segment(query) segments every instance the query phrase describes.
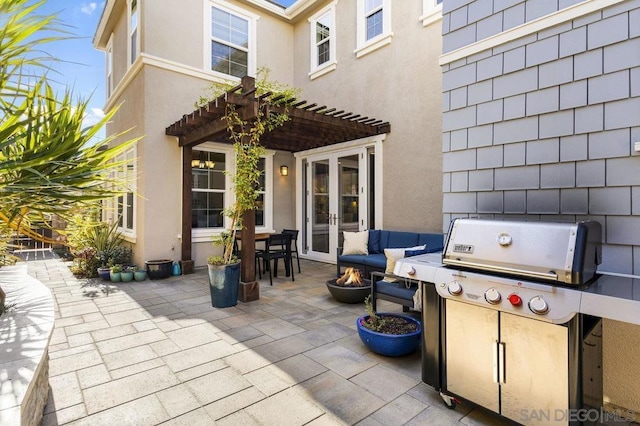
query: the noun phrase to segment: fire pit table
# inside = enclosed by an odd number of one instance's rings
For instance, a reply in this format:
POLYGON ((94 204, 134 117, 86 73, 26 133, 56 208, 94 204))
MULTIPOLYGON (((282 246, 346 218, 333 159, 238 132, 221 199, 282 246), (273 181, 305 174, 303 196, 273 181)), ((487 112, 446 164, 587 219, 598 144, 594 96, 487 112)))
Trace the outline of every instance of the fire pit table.
POLYGON ((371 294, 371 280, 364 280, 363 286, 357 286, 349 285, 345 286, 336 284, 336 279, 326 281, 326 285, 330 293, 338 302, 354 304, 357 303, 362 303, 367 296, 371 294))

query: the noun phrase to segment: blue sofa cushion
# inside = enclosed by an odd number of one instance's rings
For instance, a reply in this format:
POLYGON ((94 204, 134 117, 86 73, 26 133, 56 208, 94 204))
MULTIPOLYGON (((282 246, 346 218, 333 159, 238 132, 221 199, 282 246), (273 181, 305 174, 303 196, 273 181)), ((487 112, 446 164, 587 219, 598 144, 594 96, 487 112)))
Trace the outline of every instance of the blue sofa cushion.
POLYGON ((393 283, 382 280, 376 282, 376 292, 378 293, 396 297, 408 300, 412 300, 415 293, 417 289, 417 285, 413 285, 409 288, 406 288, 404 282, 393 282, 393 283))
POLYGON ((384 269, 386 265, 386 258, 384 254, 376 253, 377 254, 361 255, 339 255, 339 261, 343 263, 356 264, 360 264, 384 269))
POLYGON ((413 250, 405 250, 404 254, 406 258, 407 257, 411 257, 424 254, 431 253, 435 251, 439 251, 440 250, 426 248, 425 249, 413 250))
POLYGON ((418 234, 414 232, 388 231, 381 230, 380 239, 380 248, 382 252, 387 248, 397 248, 412 247, 418 245, 418 234))
POLYGON ((444 246, 444 235, 438 234, 420 233, 422 234, 418 234, 418 245, 426 244, 426 249, 430 249, 435 252, 443 250, 444 246))
POLYGON ((369 230, 369 235, 368 248, 369 254, 373 254, 380 253, 382 252, 380 248, 380 237, 381 231, 379 230, 369 230))
POLYGON ((385 268, 386 266, 386 256, 382 253, 383 254, 379 253, 375 254, 366 256, 365 257, 362 261, 365 265, 380 268, 385 268))

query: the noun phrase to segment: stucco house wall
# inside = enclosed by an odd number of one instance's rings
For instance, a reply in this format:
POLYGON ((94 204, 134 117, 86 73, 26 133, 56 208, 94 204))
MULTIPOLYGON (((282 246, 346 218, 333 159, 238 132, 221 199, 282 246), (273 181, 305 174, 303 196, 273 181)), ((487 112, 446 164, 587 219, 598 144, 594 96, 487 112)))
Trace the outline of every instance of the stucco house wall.
MULTIPOLYGON (((218 77, 209 71, 204 45, 209 27, 203 20, 204 8, 211 3, 200 0, 187 0, 181 3, 180 14, 166 13, 176 7, 171 0, 140 1, 140 56, 133 65, 127 66, 127 8, 124 0, 113 2, 113 8, 102 37, 96 44, 104 48, 111 36, 113 47, 114 93, 107 101, 105 111, 119 105, 120 110, 112 122, 107 125, 107 135, 130 129, 125 138, 142 137, 136 147, 137 189, 135 224, 135 237, 127 238, 134 250, 134 261, 142 265, 145 260, 166 258, 176 260, 181 259, 181 212, 182 190, 181 152, 176 139, 165 135, 165 128, 193 109, 197 100, 218 77)), ((290 84, 292 79, 292 55, 285 55, 291 49, 293 32, 290 24, 241 2, 227 1, 259 17, 256 24, 257 66, 267 65, 271 71, 271 78, 290 84)), ((285 179, 277 171, 282 163, 293 169, 292 155, 280 152, 274 158, 273 171, 274 205, 278 207, 274 213, 274 228, 294 227, 295 221, 291 206, 295 180, 295 172, 285 179)), ((205 265, 207 257, 215 253, 210 240, 193 243, 193 259, 197 265, 205 265)), ((116 212, 106 213, 115 218, 116 212)))
MULTIPOLYGON (((640 152, 634 151, 634 143, 640 141, 640 0, 602 2, 515 0, 446 0, 443 9, 443 181, 443 227, 445 231, 452 218, 466 216, 573 221, 591 219, 602 223, 604 235, 602 271, 640 275, 640 152)), ((606 320, 604 366, 606 401, 640 412, 640 327, 606 320)))
POLYGON ((356 1, 337 1, 336 8, 337 66, 335 70, 312 80, 309 76, 310 68, 310 34, 308 18, 329 2, 321 3, 295 23, 294 50, 294 86, 303 89, 303 98, 324 105, 391 122, 391 130, 383 143, 383 224, 376 224, 376 228, 428 232, 438 232, 442 226, 440 221, 442 204, 441 184, 442 180, 440 139, 441 121, 440 101, 441 91, 441 71, 437 63, 441 50, 440 22, 424 27, 419 18, 423 12, 423 2, 419 0, 392 1, 391 43, 359 58, 353 53, 356 48, 356 1))

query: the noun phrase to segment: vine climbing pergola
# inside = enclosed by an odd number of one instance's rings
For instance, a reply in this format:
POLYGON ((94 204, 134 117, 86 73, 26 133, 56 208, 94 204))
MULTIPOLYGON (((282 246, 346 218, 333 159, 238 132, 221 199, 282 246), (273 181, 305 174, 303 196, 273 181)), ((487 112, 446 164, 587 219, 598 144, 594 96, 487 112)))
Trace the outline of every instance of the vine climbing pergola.
MULTIPOLYGON (((242 119, 250 122, 257 119, 260 107, 263 114, 279 113, 288 115, 289 121, 262 136, 261 143, 267 149, 295 152, 303 151, 390 132, 390 123, 330 107, 270 93, 258 95, 254 78, 247 76, 242 78, 240 84, 177 121, 166 128, 166 135, 177 137, 182 153, 182 258, 183 268, 187 274, 193 270, 192 251, 192 173, 193 147, 205 142, 233 143, 224 117, 229 106, 238 111, 242 119)), ((241 281, 246 282, 255 282, 255 212, 246 212, 243 218, 242 238, 243 242, 241 281)))

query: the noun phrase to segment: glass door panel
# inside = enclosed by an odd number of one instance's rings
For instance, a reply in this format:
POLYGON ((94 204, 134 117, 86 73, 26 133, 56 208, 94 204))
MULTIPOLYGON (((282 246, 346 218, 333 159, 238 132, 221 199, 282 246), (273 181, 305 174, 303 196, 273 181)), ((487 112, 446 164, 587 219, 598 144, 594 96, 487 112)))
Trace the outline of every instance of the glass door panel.
POLYGON ((358 148, 334 153, 322 154, 306 157, 308 168, 305 180, 305 188, 306 200, 303 204, 307 238, 306 253, 309 258, 330 262, 334 262, 337 254, 337 248, 343 244, 343 231, 355 232, 360 230, 367 229, 367 192, 367 162, 366 149, 358 148))
POLYGON ((319 160, 311 163, 312 182, 311 213, 311 250, 320 253, 330 253, 329 237, 330 225, 330 202, 329 193, 330 187, 329 160, 319 160))
POLYGON ((359 198, 360 189, 359 182, 359 166, 358 155, 353 155, 338 158, 338 174, 339 182, 338 186, 339 192, 338 196, 339 204, 338 229, 338 245, 342 247, 344 239, 342 231, 355 232, 359 230, 360 219, 359 212, 360 205, 359 198))

